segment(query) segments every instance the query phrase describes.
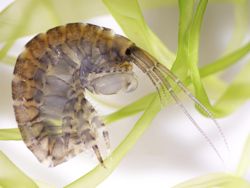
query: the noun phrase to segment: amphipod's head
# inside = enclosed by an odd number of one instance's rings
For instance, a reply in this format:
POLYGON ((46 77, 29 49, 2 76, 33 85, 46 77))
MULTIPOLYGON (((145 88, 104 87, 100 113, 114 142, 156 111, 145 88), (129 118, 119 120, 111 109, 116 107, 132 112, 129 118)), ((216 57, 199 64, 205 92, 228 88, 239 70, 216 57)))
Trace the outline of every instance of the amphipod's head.
MULTIPOLYGON (((168 84, 166 78, 165 80, 165 75, 170 73, 170 72, 167 68, 162 65, 152 56, 147 52, 144 50, 140 48, 135 45, 132 45, 128 48, 127 48, 125 53, 128 59, 134 64, 144 73, 148 76, 156 88, 158 92, 159 96, 160 94, 159 92, 161 87, 164 87, 168 89, 168 84)), ((169 76, 173 78, 173 75, 171 75, 169 76)))
POLYGON ((129 92, 134 91, 137 87, 138 83, 135 75, 133 71, 133 65, 131 57, 127 55, 128 51, 127 50, 133 44, 129 40, 124 37, 118 35, 113 35, 109 42, 107 39, 99 40, 97 42, 97 46, 99 51, 101 51, 103 55, 97 60, 96 64, 97 69, 93 73, 89 74, 88 79, 88 83, 89 83, 87 88, 91 91, 96 94, 100 94, 107 95, 116 94, 122 92, 129 92))

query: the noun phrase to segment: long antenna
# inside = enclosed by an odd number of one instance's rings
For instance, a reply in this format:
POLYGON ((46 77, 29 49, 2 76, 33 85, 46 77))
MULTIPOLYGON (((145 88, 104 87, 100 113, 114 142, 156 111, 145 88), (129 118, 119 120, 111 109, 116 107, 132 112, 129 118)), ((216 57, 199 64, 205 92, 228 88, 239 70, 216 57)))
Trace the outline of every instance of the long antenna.
MULTIPOLYGON (((197 129, 203 136, 215 152, 222 162, 224 165, 224 161, 217 149, 213 143, 205 133, 199 126, 195 120, 192 117, 175 93, 171 85, 165 77, 163 73, 166 73, 184 92, 186 94, 197 104, 199 104, 204 108, 206 112, 208 111, 209 113, 207 114, 211 114, 198 100, 193 100, 193 98, 196 99, 185 87, 178 79, 175 75, 171 73, 172 72, 162 65, 161 65, 153 58, 147 53, 143 51, 140 50, 138 55, 136 52, 131 54, 135 61, 134 63, 145 73, 149 76, 155 86, 155 84, 161 84, 159 85, 163 88, 165 87, 176 102, 178 106, 182 109, 185 114, 195 126, 197 129), (160 79, 160 83, 153 78, 155 78, 160 79), (143 56, 140 58, 141 54, 143 56)), ((212 117, 209 118, 213 119, 212 117)), ((137 52, 139 51, 134 51, 137 52)))
POLYGON ((230 151, 228 142, 223 133, 223 132, 218 123, 210 111, 194 96, 184 85, 171 71, 161 64, 159 63, 157 63, 156 67, 161 71, 169 76, 179 87, 188 97, 204 111, 213 122, 218 130, 219 133, 223 139, 223 141, 225 144, 228 151, 230 151))
MULTIPOLYGON (((192 117, 188 111, 185 107, 181 102, 180 100, 175 93, 170 83, 165 79, 161 79, 161 76, 160 78, 164 84, 164 85, 167 89, 170 94, 176 102, 176 103, 182 110, 185 114, 187 116, 197 129, 203 136, 215 152, 222 162, 224 165, 224 161, 222 157, 213 143, 205 133, 201 127, 198 124, 192 117)), ((154 72, 157 74, 161 74, 157 68, 154 72)))

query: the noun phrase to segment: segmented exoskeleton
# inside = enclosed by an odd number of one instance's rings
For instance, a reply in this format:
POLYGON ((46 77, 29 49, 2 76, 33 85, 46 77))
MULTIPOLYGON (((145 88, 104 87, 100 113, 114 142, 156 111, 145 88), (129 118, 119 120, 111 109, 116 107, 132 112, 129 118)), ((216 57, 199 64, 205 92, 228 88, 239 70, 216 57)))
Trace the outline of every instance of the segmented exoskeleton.
POLYGON ((139 67, 142 71, 148 75, 160 93, 161 88, 166 88, 172 96, 182 108, 196 126, 197 125, 179 101, 165 75, 170 79, 176 82, 179 87, 197 104, 210 116, 209 112, 184 86, 172 72, 162 65, 148 53, 136 46, 133 42, 122 36, 116 35, 109 29, 90 24, 72 23, 65 26, 60 26, 49 30, 44 34, 39 34, 27 43, 25 49, 19 56, 16 63, 14 71, 14 77, 12 83, 12 93, 14 101, 14 108, 17 122, 23 139, 27 146, 41 162, 45 162, 50 166, 55 166, 61 163, 87 149, 92 149, 95 153, 100 163, 103 163, 103 158, 99 149, 98 140, 104 138, 107 147, 109 147, 109 136, 104 124, 93 107, 88 101, 85 96, 85 91, 87 90, 95 94, 102 94, 107 95, 114 94, 120 91, 131 92, 138 86, 132 70, 134 64, 139 67))

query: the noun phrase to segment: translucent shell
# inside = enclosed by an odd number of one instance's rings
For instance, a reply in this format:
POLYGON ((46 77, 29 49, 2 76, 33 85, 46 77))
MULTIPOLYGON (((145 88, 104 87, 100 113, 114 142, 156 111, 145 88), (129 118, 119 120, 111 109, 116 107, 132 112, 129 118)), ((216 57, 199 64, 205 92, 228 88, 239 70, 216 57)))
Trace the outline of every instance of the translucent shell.
POLYGON ((128 63, 124 57, 126 49, 132 45, 132 42, 122 36, 116 35, 109 29, 89 24, 73 23, 51 29, 44 34, 39 34, 27 43, 24 50, 19 56, 16 63, 14 71, 14 77, 12 83, 12 94, 14 102, 14 109, 17 122, 24 141, 29 149, 33 152, 40 162, 46 163, 49 166, 55 166, 61 163, 87 149, 92 149, 101 163, 104 161, 99 150, 99 142, 103 137, 105 142, 109 145, 108 133, 104 126, 104 124, 93 107, 85 98, 84 92, 86 88, 96 93, 95 90, 100 94, 112 94, 117 92, 124 87, 122 84, 128 85, 133 76, 132 69, 132 65, 128 63), (101 87, 101 79, 104 75, 104 86, 105 86, 105 77, 107 82, 106 87, 101 87), (117 77, 110 77, 106 76, 112 72, 117 74, 117 77), (118 85, 113 86, 111 80, 118 85))

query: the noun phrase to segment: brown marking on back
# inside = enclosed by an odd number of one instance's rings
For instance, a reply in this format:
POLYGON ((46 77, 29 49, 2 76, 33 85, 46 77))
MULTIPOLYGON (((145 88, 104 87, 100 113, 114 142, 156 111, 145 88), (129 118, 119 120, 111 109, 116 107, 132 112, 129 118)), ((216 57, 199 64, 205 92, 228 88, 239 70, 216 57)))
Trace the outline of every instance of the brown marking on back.
POLYGON ((27 100, 31 99, 33 96, 35 92, 36 88, 32 87, 30 83, 26 81, 18 79, 14 79, 12 82, 12 92, 13 96, 12 96, 14 100, 23 100, 23 98, 27 100))
POLYGON ((37 118, 39 114, 39 109, 34 106, 18 105, 19 106, 14 106, 15 116, 16 114, 16 119, 19 124, 21 124, 25 123, 30 122, 37 118))
POLYGON ((82 35, 82 29, 84 26, 83 24, 77 23, 69 23, 71 24, 67 24, 66 27, 66 38, 68 41, 77 40, 81 39, 82 35))
POLYGON ((25 49, 18 57, 16 63, 14 70, 14 74, 17 76, 19 76, 23 79, 32 79, 38 68, 39 69, 46 70, 48 66, 46 63, 41 63, 38 59, 34 58, 30 51, 30 50, 25 49))
POLYGON ((66 39, 66 31, 65 26, 59 26, 54 28, 53 28, 47 31, 46 34, 48 42, 49 45, 52 46, 56 46, 56 45, 64 43, 66 39))
POLYGON ((92 42, 92 45, 94 45, 96 41, 102 30, 102 28, 98 26, 90 24, 85 24, 87 25, 83 26, 82 31, 82 36, 84 40, 87 40, 92 42))
POLYGON ((14 106, 24 106, 29 108, 30 107, 38 107, 39 104, 34 100, 33 99, 27 100, 24 99, 24 98, 21 100, 15 100, 14 102, 14 106))
POLYGON ((47 39, 45 34, 41 33, 37 35, 34 38, 28 42, 25 46, 27 49, 32 54, 34 58, 40 58, 45 52, 48 47, 48 44, 47 39))
POLYGON ((17 59, 17 60, 14 70, 14 74, 15 74, 25 79, 32 79, 36 70, 38 69, 38 67, 37 65, 33 63, 31 59, 27 58, 27 56, 25 56, 25 53, 22 53, 17 59))
POLYGON ((102 54, 108 53, 108 52, 112 47, 112 43, 114 42, 112 42, 114 35, 113 31, 112 30, 107 28, 103 28, 102 32, 100 32, 98 39, 96 41, 96 48, 97 46, 102 54))

